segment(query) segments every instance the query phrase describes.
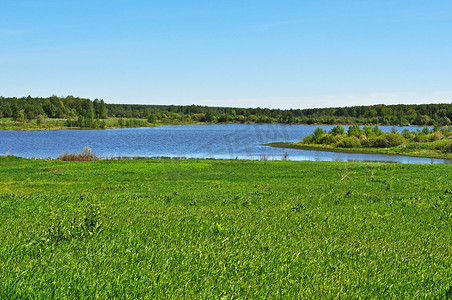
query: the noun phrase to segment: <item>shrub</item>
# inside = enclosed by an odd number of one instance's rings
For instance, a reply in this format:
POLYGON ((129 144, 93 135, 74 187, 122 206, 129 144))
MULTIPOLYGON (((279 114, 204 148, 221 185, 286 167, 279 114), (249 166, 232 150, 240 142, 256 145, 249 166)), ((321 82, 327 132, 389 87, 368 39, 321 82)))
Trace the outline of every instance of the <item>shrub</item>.
POLYGON ((334 136, 339 135, 343 135, 345 132, 345 128, 342 126, 338 125, 338 126, 333 127, 330 131, 329 133, 334 136))
POLYGON ((347 148, 351 148, 360 147, 361 145, 360 141, 359 140, 356 136, 350 136, 352 137, 347 137, 343 138, 337 142, 336 147, 347 148))
POLYGON ((389 133, 381 135, 387 140, 389 148, 390 147, 395 147, 405 143, 405 139, 404 138, 401 134, 397 133, 389 133))
POLYGON ((312 136, 305 136, 307 137, 303 137, 302 142, 304 144, 311 144, 313 143, 313 139, 312 136))
POLYGON ((452 141, 450 140, 446 141, 438 141, 434 143, 433 144, 433 148, 436 150, 438 150, 444 153, 452 153, 452 141))
POLYGON ((440 129, 441 133, 445 136, 448 136, 449 135, 451 131, 450 132, 450 127, 443 127, 440 129))
POLYGON ((319 127, 318 128, 317 127, 312 135, 312 138, 315 144, 316 143, 320 143, 321 138, 324 134, 325 133, 323 129, 319 127))
POLYGON ((423 133, 427 135, 428 133, 429 135, 430 131, 428 127, 424 127, 422 130, 423 133))
POLYGON ((335 143, 340 139, 335 136, 336 135, 329 134, 325 134, 321 137, 320 142, 321 144, 325 144, 330 145, 335 143))
POLYGON ((371 146, 370 141, 370 139, 364 134, 359 137, 360 142, 363 147, 369 147, 371 146))
POLYGON ((416 142, 411 142, 413 143, 409 143, 406 145, 406 149, 413 149, 417 150, 426 149, 431 149, 432 145, 428 143, 416 142))
POLYGON ((369 137, 373 135, 373 127, 371 126, 364 126, 363 129, 364 135, 367 135, 365 136, 369 137))
POLYGON ((348 136, 351 137, 353 136, 358 138, 362 133, 362 131, 358 125, 353 125, 349 127, 347 133, 348 136))
POLYGON ((443 138, 443 136, 441 132, 439 131, 435 131, 437 132, 433 132, 428 135, 428 140, 433 142, 434 141, 441 140, 439 139, 443 138))
POLYGON ((400 134, 396 133, 386 133, 382 135, 371 139, 370 143, 371 147, 386 148, 399 146, 405 142, 405 138, 400 134))
POLYGON ((416 142, 424 142, 428 141, 428 139, 427 135, 423 132, 417 132, 417 133, 413 139, 416 142))
POLYGON ((407 129, 404 129, 402 132, 402 136, 406 139, 408 140, 412 138, 413 134, 407 129))
POLYGON ((383 134, 383 132, 378 126, 377 124, 376 126, 374 126, 372 130, 374 135, 379 136, 383 134))

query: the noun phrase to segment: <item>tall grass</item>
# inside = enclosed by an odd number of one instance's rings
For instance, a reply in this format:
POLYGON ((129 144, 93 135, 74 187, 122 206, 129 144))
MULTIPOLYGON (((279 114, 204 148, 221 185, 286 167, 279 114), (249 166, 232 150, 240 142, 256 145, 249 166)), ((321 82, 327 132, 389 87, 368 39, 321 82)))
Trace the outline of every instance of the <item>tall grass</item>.
POLYGON ((4 156, 0 158, 0 299, 285 299, 446 299, 452 295, 452 173, 449 165, 405 165, 399 164, 273 161, 246 161, 151 159, 147 160, 64 162, 57 160, 28 160, 12 156, 6 166, 4 156))
POLYGON ((71 153, 65 152, 59 155, 58 159, 62 161, 88 161, 99 160, 102 158, 98 156, 94 154, 93 155, 91 148, 87 146, 83 147, 83 152, 79 153, 71 153))

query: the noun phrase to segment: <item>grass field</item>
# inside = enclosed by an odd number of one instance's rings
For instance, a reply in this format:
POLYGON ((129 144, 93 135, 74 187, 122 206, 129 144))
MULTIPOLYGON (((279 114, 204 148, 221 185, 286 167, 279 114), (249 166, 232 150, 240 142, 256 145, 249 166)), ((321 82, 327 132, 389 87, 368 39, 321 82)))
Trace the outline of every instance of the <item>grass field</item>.
POLYGON ((13 157, 0 157, 0 299, 59 298, 225 298, 376 298, 446 299, 452 297, 452 173, 449 165, 418 165, 358 163, 269 161, 155 160, 66 162, 54 160, 30 160, 13 157))

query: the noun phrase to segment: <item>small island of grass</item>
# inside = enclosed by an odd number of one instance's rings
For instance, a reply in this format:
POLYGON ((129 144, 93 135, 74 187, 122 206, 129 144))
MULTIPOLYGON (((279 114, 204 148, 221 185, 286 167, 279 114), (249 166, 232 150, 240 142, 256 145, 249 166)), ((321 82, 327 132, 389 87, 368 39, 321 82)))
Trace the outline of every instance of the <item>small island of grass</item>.
POLYGON ((294 143, 285 143, 281 142, 267 144, 270 146, 282 148, 289 148, 309 150, 354 153, 387 154, 413 156, 435 158, 452 159, 452 132, 449 127, 442 127, 436 126, 430 130, 427 126, 421 130, 411 131, 405 128, 400 134, 395 127, 388 133, 383 132, 378 126, 365 126, 362 128, 356 125, 349 127, 347 132, 343 126, 335 126, 330 131, 326 131, 321 128, 317 128, 314 133, 303 138, 302 141, 294 143))

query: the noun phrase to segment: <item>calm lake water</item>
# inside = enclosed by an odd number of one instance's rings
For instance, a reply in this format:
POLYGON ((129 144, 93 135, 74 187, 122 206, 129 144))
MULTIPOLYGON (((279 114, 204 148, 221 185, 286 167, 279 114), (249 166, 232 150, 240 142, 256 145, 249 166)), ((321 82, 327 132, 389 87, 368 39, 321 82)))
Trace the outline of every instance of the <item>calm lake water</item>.
MULTIPOLYGON (((55 158, 64 152, 81 152, 84 146, 89 146, 95 154, 103 157, 122 156, 207 158, 224 159, 244 159, 259 160, 265 158, 272 160, 280 160, 286 152, 289 160, 330 161, 385 161, 407 163, 451 163, 447 160, 411 157, 405 156, 367 154, 353 154, 275 148, 261 145, 266 143, 284 141, 292 142, 299 141, 305 136, 310 135, 318 126, 328 130, 334 126, 326 125, 322 126, 314 125, 274 125, 225 124, 221 125, 181 125, 140 128, 109 129, 103 130, 60 130, 38 131, 0 131, 0 155, 10 154, 23 157, 55 158)), ((396 127, 401 131, 405 128, 416 131, 416 127, 396 127)), ((389 132, 392 127, 386 126, 380 126, 382 130, 389 132)))

